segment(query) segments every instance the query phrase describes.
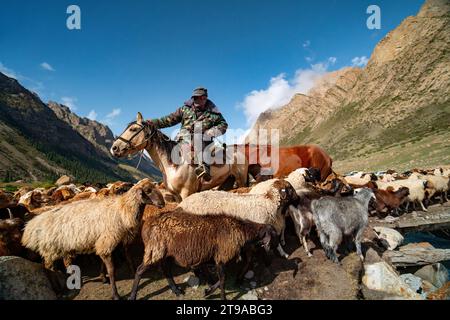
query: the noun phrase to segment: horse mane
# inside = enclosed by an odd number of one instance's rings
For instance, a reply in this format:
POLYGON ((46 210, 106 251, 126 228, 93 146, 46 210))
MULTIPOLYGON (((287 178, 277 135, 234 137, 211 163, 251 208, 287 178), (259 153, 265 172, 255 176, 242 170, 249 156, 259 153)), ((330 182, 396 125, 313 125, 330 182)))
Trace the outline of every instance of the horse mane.
POLYGON ((156 144, 159 147, 163 149, 163 151, 170 155, 173 149, 177 144, 177 142, 173 140, 168 136, 166 135, 156 127, 152 124, 147 122, 143 124, 150 128, 151 132, 153 133, 150 138, 151 142, 156 144))

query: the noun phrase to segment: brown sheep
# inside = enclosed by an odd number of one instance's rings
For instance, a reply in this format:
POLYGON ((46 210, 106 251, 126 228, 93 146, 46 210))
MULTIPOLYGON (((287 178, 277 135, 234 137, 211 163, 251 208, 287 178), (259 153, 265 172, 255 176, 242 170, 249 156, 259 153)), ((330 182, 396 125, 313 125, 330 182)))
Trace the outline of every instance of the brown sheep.
POLYGON ((0 190, 0 209, 5 208, 10 206, 14 203, 13 199, 13 195, 9 193, 5 192, 2 190, 0 190))
POLYGON ((126 245, 132 241, 140 226, 145 204, 152 204, 162 207, 164 203, 162 196, 149 179, 143 179, 126 193, 122 195, 105 199, 89 199, 55 207, 41 214, 28 222, 24 230, 22 241, 24 246, 40 254, 44 259, 46 269, 53 269, 53 262, 61 258, 69 262, 72 255, 95 253, 100 256, 106 266, 109 276, 114 299, 119 299, 114 277, 115 272, 112 260, 112 253, 117 246, 121 244, 126 245))
POLYGON ((388 214, 393 210, 397 216, 398 214, 398 210, 401 204, 402 204, 406 201, 409 194, 409 189, 406 187, 401 187, 396 191, 391 187, 389 187, 385 190, 377 189, 373 190, 376 198, 376 203, 375 208, 377 213, 381 213, 386 208, 388 214))
POLYGON ((225 278, 224 265, 240 255, 242 250, 245 261, 245 266, 238 277, 239 280, 247 270, 255 246, 263 246, 267 252, 274 243, 270 240, 277 240, 277 233, 272 226, 239 219, 225 215, 197 215, 188 213, 181 210, 176 210, 146 220, 142 228, 142 237, 145 247, 143 262, 137 269, 130 298, 135 301, 140 280, 144 272, 155 263, 162 262, 163 271, 171 289, 177 296, 183 292, 176 286, 171 273, 171 265, 173 261, 182 267, 191 268, 199 267, 214 259, 219 277, 219 281, 205 291, 205 295, 211 294, 220 286, 222 299, 226 299, 224 287, 225 278))
POLYGON ((0 220, 0 256, 12 255, 17 256, 21 253, 23 248, 21 244, 22 231, 24 224, 23 220, 19 218, 15 218, 13 219, 8 219, 0 220))

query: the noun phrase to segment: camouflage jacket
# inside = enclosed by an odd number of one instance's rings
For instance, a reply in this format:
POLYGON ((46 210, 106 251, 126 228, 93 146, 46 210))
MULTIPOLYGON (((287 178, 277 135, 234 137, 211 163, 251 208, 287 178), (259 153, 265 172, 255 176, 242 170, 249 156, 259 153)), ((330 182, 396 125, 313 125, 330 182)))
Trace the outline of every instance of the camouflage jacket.
POLYGON ((184 140, 184 138, 194 133, 194 124, 201 122, 202 128, 202 133, 207 135, 210 137, 216 137, 225 133, 228 127, 227 123, 218 109, 212 101, 208 99, 204 109, 202 110, 197 110, 193 104, 193 99, 186 101, 183 106, 179 108, 174 112, 162 118, 149 120, 158 128, 164 128, 173 126, 179 123, 181 123, 180 131, 177 136, 177 140, 184 140))

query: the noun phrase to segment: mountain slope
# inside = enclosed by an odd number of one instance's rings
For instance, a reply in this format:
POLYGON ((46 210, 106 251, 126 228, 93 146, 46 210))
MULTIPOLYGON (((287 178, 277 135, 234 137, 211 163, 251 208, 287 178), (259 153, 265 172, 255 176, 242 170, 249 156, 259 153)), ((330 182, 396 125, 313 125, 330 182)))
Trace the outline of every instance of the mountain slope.
MULTIPOLYGON (((91 119, 79 117, 66 106, 49 100, 48 106, 55 114, 59 119, 65 122, 87 140, 93 144, 96 148, 105 154, 105 156, 111 158, 110 149, 114 140, 114 136, 113 133, 108 126, 91 119)), ((141 179, 149 176, 155 179, 159 179, 162 175, 150 159, 144 159, 140 162, 139 171, 135 169, 139 161, 139 157, 134 158, 129 160, 125 159, 115 159, 121 164, 119 167, 127 171, 136 179, 141 179)))
POLYGON ((91 142, 76 130, 66 122, 59 119, 53 110, 41 101, 38 96, 28 91, 15 80, 0 73, 0 127, 1 145, 0 158, 1 162, 0 171, 0 180, 10 181, 19 179, 34 180, 53 180, 62 173, 73 175, 79 181, 88 181, 103 182, 120 179, 125 180, 133 180, 136 175, 119 166, 119 162, 109 156, 107 146, 101 145, 100 140, 96 142, 91 142))
POLYGON ((442 0, 426 1, 417 16, 407 18, 394 30, 389 33, 376 47, 366 67, 362 69, 347 68, 328 75, 332 81, 322 81, 306 95, 296 95, 289 104, 277 110, 272 110, 261 115, 253 129, 253 133, 260 128, 281 128, 281 142, 285 145, 304 143, 317 143, 326 149, 335 160, 336 168, 343 170, 367 170, 382 169, 392 165, 400 169, 409 167, 441 164, 450 162, 450 150, 448 143, 450 136, 450 8, 449 1, 442 0))

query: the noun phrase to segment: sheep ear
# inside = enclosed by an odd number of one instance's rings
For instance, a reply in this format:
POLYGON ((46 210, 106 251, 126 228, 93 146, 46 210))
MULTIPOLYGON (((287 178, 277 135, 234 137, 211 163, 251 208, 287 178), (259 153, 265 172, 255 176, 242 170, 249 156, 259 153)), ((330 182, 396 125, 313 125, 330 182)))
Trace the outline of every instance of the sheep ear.
POLYGON ((143 122, 143 117, 141 113, 139 111, 137 114, 137 123, 140 124, 143 122))

